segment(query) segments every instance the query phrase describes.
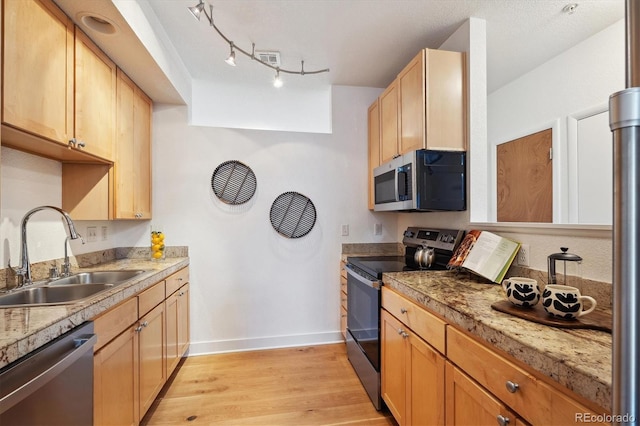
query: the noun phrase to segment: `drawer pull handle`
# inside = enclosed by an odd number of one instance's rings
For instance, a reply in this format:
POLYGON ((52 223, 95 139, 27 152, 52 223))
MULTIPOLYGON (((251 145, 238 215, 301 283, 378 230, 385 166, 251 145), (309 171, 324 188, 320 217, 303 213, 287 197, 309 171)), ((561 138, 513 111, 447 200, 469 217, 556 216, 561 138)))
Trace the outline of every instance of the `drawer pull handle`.
POLYGON ((401 308, 400 312, 403 314, 407 313, 407 309, 403 308, 401 308))
POLYGON ((519 385, 516 383, 509 381, 506 382, 506 386, 507 390, 511 393, 515 393, 519 388, 519 385))
POLYGON ((501 415, 498 415, 497 417, 497 421, 500 426, 506 426, 510 423, 510 419, 501 415))
POLYGON ((404 338, 406 338, 410 336, 402 329, 398 329, 398 334, 402 336, 404 338))

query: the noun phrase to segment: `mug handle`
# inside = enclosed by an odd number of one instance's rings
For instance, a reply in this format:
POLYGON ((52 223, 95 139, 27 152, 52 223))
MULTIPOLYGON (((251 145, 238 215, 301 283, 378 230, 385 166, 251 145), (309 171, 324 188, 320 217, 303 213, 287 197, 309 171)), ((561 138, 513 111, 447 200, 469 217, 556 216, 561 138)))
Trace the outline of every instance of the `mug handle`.
POLYGON ((588 310, 584 310, 580 312, 578 316, 582 316, 591 313, 596 308, 597 304, 596 300, 593 298, 589 296, 581 296, 578 298, 582 301, 584 300, 588 300, 591 302, 591 306, 588 310))
POLYGON ((502 287, 505 292, 507 291, 506 287, 506 283, 512 283, 508 280, 510 279, 504 279, 502 282, 502 287))

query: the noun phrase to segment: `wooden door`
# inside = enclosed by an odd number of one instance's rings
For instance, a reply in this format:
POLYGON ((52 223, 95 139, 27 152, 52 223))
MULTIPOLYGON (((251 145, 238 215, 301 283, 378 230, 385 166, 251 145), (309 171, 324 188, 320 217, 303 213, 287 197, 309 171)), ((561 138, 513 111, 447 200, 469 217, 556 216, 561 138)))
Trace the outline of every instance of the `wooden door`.
POLYGON ((138 354, 138 336, 134 326, 129 328, 94 354, 94 426, 109 425, 138 425, 139 419, 138 354))
POLYGON ((4 24, 2 38, 3 47, 2 122, 12 126, 66 145, 73 132, 73 90, 74 30, 72 21, 52 2, 48 0, 35 1, 15 0, 5 0, 3 14, 4 24))
POLYGON ((139 323, 142 327, 139 333, 139 378, 140 400, 140 421, 151 405, 166 381, 165 324, 165 305, 164 302, 157 306, 139 320, 139 323))
POLYGON ((113 160, 113 147, 115 142, 116 86, 116 65, 76 26, 75 35, 75 136, 77 140, 86 144, 83 150, 107 160, 113 160))
POLYGON ((425 77, 424 50, 421 50, 418 54, 401 72, 398 76, 399 105, 399 154, 403 154, 411 151, 425 148, 425 77))
POLYGON ((178 307, 178 294, 180 290, 178 290, 166 299, 165 311, 166 323, 166 377, 169 377, 175 368, 179 361, 181 356, 178 352, 178 324, 179 320, 178 307))
POLYGON ((445 358, 414 333, 409 332, 409 347, 408 360, 409 366, 407 389, 408 394, 407 425, 444 425, 445 419, 445 358))
POLYGON ((403 324, 385 310, 381 310, 381 387, 382 397, 393 416, 400 426, 409 424, 406 417, 407 394, 407 367, 406 363, 407 359, 407 344, 406 339, 402 334, 406 328, 403 324))
POLYGON ((425 49, 425 56, 425 120, 426 144, 425 148, 462 151, 466 150, 467 128, 467 105, 466 66, 464 53, 432 49, 425 49))
POLYGON ((509 419, 511 424, 516 424, 516 417, 507 407, 469 377, 457 368, 448 362, 446 362, 446 423, 448 426, 459 425, 496 425, 498 416, 509 419))
POLYGON ((551 149, 552 145, 552 128, 541 131, 497 146, 497 222, 536 222, 551 223, 553 219, 553 198, 551 149))
POLYGON ((373 174, 374 169, 380 165, 380 146, 381 142, 380 137, 380 112, 378 99, 375 100, 368 110, 368 184, 369 190, 368 205, 369 211, 374 209, 375 198, 373 174))
POLYGON ((379 97, 380 119, 380 137, 381 141, 380 150, 380 159, 381 163, 387 162, 398 155, 399 131, 398 84, 396 79, 379 97))

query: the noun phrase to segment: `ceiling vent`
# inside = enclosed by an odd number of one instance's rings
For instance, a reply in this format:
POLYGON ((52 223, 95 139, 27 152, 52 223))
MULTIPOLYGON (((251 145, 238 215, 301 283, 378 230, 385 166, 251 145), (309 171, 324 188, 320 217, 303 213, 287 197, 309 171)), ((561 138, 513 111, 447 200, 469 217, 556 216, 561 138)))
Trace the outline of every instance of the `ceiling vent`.
POLYGON ((257 59, 272 66, 277 68, 281 66, 280 56, 280 52, 268 51, 255 51, 255 55, 257 59))

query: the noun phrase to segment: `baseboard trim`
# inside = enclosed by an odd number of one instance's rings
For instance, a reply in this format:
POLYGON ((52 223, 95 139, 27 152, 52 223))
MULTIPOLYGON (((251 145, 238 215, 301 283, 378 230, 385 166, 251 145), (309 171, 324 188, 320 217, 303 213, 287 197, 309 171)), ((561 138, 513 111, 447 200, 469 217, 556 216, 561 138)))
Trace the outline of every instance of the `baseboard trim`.
POLYGON ((188 356, 194 356, 223 353, 270 349, 315 345, 328 344, 344 342, 342 334, 338 331, 334 332, 330 332, 309 334, 278 336, 243 339, 237 339, 213 341, 195 342, 191 342, 188 352, 188 356))

